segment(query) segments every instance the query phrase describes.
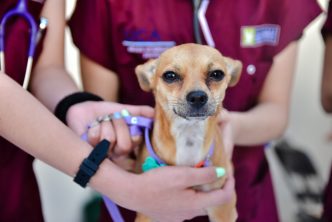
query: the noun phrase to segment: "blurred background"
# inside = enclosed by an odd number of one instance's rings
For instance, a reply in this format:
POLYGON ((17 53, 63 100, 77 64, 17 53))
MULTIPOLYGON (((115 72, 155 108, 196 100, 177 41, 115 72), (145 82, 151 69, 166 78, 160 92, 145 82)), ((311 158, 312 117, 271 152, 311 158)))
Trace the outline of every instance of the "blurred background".
MULTIPOLYGON (((327 133, 332 130, 332 117, 324 114, 320 104, 320 86, 324 48, 324 44, 320 34, 320 30, 325 18, 325 13, 318 18, 306 30, 301 40, 293 92, 289 126, 284 136, 291 147, 294 147, 301 152, 305 152, 306 156, 310 158, 311 162, 316 171, 316 175, 308 183, 314 187, 319 187, 327 182, 330 166, 332 162, 332 144, 327 141, 327 133)), ((45 218, 46 222, 78 222, 83 221, 82 213, 84 205, 96 194, 90 188, 84 189, 73 183, 71 178, 56 170, 40 161, 36 160, 34 165, 40 187, 45 218)), ((299 211, 299 203, 296 195, 299 190, 303 189, 303 179, 300 174, 291 178, 289 172, 281 164, 275 152, 275 145, 273 144, 267 151, 268 158, 270 163, 274 181, 281 220, 283 222, 294 222, 296 215, 299 211)), ((78 54, 75 47, 72 45, 69 30, 67 30, 66 39, 66 60, 67 66, 79 86, 80 84, 78 58, 78 54)), ((69 17, 75 4, 75 0, 67 1, 67 16, 69 17)), ((326 10, 328 1, 324 0, 318 0, 324 10, 326 10)), ((315 212, 320 210, 319 205, 308 205, 315 212)))

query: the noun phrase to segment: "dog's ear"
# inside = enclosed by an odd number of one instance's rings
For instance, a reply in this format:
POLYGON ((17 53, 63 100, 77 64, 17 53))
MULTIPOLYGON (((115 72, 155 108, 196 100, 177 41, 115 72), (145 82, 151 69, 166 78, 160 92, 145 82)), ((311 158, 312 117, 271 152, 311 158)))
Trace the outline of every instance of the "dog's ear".
POLYGON ((229 83, 229 86, 233 86, 236 85, 240 78, 240 77, 242 70, 242 64, 239 60, 235 60, 231 58, 227 57, 224 57, 225 59, 227 70, 229 74, 230 72, 231 78, 231 79, 229 83))
POLYGON ((156 69, 156 67, 157 59, 150 59, 152 60, 148 60, 146 63, 139 65, 135 68, 135 72, 139 82, 141 88, 145 91, 151 91, 152 87, 152 82, 156 69))

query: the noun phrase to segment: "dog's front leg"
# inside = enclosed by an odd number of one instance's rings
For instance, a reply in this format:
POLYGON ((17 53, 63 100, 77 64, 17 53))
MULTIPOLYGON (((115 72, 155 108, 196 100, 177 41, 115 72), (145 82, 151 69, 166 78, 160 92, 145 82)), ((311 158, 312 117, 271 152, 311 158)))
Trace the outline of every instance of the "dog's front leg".
POLYGON ((136 222, 152 222, 152 220, 148 217, 140 213, 137 213, 137 215, 135 221, 136 222))
POLYGON ((234 197, 232 201, 226 204, 216 207, 207 209, 210 222, 235 222, 238 216, 236 208, 236 199, 234 194, 234 197))

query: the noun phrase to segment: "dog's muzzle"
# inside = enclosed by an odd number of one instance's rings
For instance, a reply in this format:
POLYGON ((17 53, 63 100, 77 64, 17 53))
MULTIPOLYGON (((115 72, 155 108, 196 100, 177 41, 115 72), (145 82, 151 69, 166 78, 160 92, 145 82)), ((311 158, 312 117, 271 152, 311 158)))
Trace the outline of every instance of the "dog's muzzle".
POLYGON ((185 99, 184 103, 178 104, 178 105, 174 110, 175 113, 180 116, 186 119, 197 118, 205 119, 209 116, 213 115, 213 114, 215 110, 212 105, 211 107, 208 102, 209 98, 207 94, 203 91, 199 90, 201 91, 192 91, 188 93, 185 99))

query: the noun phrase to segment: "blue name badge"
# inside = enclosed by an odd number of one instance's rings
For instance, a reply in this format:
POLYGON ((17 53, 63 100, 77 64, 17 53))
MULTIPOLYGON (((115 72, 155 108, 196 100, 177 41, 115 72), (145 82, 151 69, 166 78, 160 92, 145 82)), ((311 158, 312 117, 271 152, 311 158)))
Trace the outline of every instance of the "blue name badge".
POLYGON ((264 25, 252 26, 245 26, 241 27, 241 46, 244 47, 257 47, 265 45, 277 45, 279 41, 280 30, 280 26, 279 25, 269 24, 262 24, 264 25))

